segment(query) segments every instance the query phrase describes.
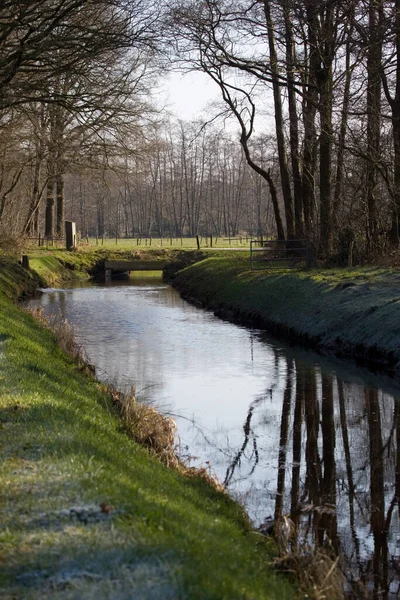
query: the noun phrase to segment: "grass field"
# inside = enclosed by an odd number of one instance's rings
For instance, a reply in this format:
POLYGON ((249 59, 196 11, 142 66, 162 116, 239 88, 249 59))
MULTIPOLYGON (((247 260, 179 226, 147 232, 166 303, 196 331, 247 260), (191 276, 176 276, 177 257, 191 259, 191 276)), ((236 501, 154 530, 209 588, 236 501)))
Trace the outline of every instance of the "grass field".
MULTIPOLYGON (((79 250, 99 248, 114 250, 118 248, 122 250, 132 250, 139 249, 144 250, 153 248, 156 249, 164 248, 177 249, 197 249, 197 239, 194 237, 190 238, 186 237, 181 238, 171 237, 166 237, 162 238, 158 237, 120 238, 100 238, 82 237, 79 242, 79 250)), ((249 248, 251 238, 248 236, 241 236, 229 238, 225 237, 221 237, 199 236, 199 240, 200 248, 249 248)), ((64 247, 64 242, 56 240, 52 241, 41 240, 41 248, 52 249, 64 247)), ((28 249, 34 251, 38 246, 38 240, 32 240, 27 243, 28 249)))

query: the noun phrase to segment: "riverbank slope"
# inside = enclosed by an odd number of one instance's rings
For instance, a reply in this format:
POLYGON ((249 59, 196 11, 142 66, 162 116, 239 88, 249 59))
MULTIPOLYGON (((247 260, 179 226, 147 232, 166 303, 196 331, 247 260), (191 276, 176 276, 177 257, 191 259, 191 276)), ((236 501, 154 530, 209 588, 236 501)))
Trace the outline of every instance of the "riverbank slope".
POLYGON ((54 334, 12 302, 23 293, 33 291, 41 280, 31 272, 24 270, 13 260, 0 258, 0 448, 2 459, 0 475, 0 550, 2 598, 47 599, 96 598, 100 600, 129 598, 173 600, 220 599, 291 599, 293 593, 287 581, 269 567, 274 550, 269 540, 253 532, 241 508, 228 497, 197 476, 186 477, 167 467, 128 437, 113 403, 111 394, 57 345, 54 334))
POLYGON ((250 270, 248 258, 240 255, 210 257, 170 275, 169 279, 185 298, 191 299, 214 311, 217 315, 232 321, 270 330, 273 334, 282 335, 294 342, 312 347, 322 352, 354 360, 373 368, 378 367, 395 376, 400 377, 400 272, 396 270, 375 268, 316 270, 303 271, 291 270, 250 270))

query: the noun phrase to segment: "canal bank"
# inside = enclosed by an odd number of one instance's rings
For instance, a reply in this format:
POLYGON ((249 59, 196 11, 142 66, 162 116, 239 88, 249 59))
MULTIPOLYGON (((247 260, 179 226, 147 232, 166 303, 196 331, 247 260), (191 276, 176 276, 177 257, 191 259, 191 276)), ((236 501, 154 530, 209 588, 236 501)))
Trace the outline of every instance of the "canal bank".
POLYGON ((303 271, 293 270, 250 270, 248 259, 241 256, 209 257, 176 272, 170 272, 168 279, 185 298, 200 304, 222 318, 238 323, 265 329, 292 342, 316 349, 322 353, 349 359, 370 368, 382 370, 396 378, 400 377, 400 271, 368 267, 357 269, 331 269, 303 271))
POLYGON ((294 596, 291 586, 270 567, 276 550, 270 540, 253 532, 243 510, 226 495, 198 476, 185 477, 164 465, 126 435, 108 390, 60 349, 53 334, 15 304, 13 300, 36 288, 39 280, 34 274, 23 270, 15 261, 0 259, 0 390, 2 468, 0 473, 1 507, 0 551, 2 564, 0 586, 4 598, 83 598, 116 599, 130 597, 149 599, 288 599, 294 596))

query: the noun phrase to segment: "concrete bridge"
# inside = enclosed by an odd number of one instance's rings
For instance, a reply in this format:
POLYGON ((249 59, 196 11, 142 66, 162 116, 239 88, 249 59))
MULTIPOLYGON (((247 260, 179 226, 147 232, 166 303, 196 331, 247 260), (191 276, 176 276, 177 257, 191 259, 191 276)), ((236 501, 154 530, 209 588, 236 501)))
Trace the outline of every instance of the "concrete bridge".
POLYGON ((106 260, 104 264, 105 272, 106 277, 110 277, 114 274, 119 274, 128 273, 132 271, 162 271, 166 265, 168 261, 156 260, 152 261, 142 260, 106 260))

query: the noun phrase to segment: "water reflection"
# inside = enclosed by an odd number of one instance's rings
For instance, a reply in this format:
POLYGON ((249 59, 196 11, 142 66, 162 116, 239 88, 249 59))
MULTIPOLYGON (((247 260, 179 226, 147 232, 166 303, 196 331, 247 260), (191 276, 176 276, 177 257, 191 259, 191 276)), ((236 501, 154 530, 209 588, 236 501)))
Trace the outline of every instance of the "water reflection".
POLYGON ((296 545, 312 540, 319 545, 324 545, 342 554, 346 571, 355 597, 389 598, 399 596, 400 552, 399 525, 400 438, 399 401, 383 391, 346 382, 338 376, 307 364, 302 361, 288 361, 286 390, 283 397, 277 469, 277 491, 273 518, 278 519, 287 512, 296 526, 292 542, 296 545))
POLYGON ((310 540, 340 552, 355 597, 390 598, 399 596, 400 519, 400 392, 390 380, 378 379, 363 370, 351 370, 338 361, 326 362, 316 355, 287 347, 258 331, 252 331, 219 321, 212 315, 187 304, 169 287, 152 278, 111 286, 47 291, 39 301, 47 312, 60 312, 76 327, 78 339, 84 346, 100 377, 124 389, 134 384, 142 398, 153 401, 175 417, 178 425, 181 455, 195 464, 212 465, 212 470, 244 504, 256 524, 269 517, 277 520, 289 514, 294 525, 293 546, 310 540))

